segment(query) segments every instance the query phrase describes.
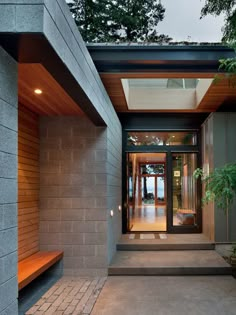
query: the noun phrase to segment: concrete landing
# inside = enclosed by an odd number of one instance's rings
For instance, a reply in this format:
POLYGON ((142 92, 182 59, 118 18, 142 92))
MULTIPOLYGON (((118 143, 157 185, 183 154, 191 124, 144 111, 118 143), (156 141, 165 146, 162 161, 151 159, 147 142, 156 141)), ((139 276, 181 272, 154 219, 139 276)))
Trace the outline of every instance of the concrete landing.
POLYGON ((151 251, 147 252, 139 251, 118 251, 109 267, 108 272, 109 275, 225 275, 232 274, 232 270, 230 265, 216 252, 213 250, 193 250, 183 251, 177 250, 179 251, 151 251))
POLYGON ((136 277, 120 276, 122 277, 109 277, 95 305, 91 315, 171 315, 236 315, 236 280, 230 276, 192 276, 184 277, 180 276, 164 277, 157 276, 149 277, 142 276, 136 277))

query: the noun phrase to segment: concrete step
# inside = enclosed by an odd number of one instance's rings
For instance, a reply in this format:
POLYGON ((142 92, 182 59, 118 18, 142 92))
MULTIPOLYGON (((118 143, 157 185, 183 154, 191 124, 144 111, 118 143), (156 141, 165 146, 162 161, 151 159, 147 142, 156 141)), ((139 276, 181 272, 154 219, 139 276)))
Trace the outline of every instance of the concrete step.
POLYGON ((138 243, 132 242, 134 243, 118 243, 117 246, 117 250, 120 251, 161 251, 182 250, 214 250, 215 248, 215 244, 213 243, 180 243, 178 244, 161 242, 163 243, 138 243))
POLYGON ((232 268, 215 250, 193 250, 183 251, 179 250, 177 251, 118 251, 109 267, 108 272, 109 275, 227 275, 232 274, 232 268))
POLYGON ((215 250, 215 244, 208 239, 202 234, 167 234, 153 233, 155 239, 140 239, 140 233, 132 234, 123 234, 117 245, 117 250, 128 251, 142 251, 171 250, 215 250), (160 238, 160 235, 165 236, 165 238, 160 238), (132 240, 130 237, 133 236, 132 240))

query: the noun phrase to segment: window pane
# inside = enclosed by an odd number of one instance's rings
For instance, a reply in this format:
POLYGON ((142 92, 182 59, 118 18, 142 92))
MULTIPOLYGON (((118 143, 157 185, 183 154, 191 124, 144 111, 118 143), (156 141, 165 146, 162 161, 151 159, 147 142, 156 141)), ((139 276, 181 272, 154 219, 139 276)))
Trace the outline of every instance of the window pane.
POLYGON ((193 153, 177 153, 172 155, 173 169, 173 225, 194 225, 196 221, 196 209, 197 191, 196 182, 193 178, 193 173, 197 166, 197 154, 193 153))
POLYGON ((135 146, 150 145, 154 146, 173 145, 196 145, 197 143, 197 137, 195 132, 130 132, 128 133, 127 144, 129 146, 135 146))
POLYGON ((141 170, 141 174, 146 174, 155 175, 164 174, 165 165, 163 164, 157 163, 159 164, 141 164, 140 166, 141 170))

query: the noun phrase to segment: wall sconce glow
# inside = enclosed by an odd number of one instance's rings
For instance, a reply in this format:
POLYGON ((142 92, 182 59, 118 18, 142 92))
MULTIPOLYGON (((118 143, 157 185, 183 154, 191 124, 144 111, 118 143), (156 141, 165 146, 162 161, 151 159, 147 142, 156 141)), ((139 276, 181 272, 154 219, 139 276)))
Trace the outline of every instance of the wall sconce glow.
POLYGON ((119 212, 120 211, 121 211, 122 208, 120 204, 118 207, 119 212))
POLYGON ((40 89, 35 89, 34 92, 35 94, 40 95, 42 94, 42 90, 40 89))
POLYGON ((113 217, 114 215, 114 211, 112 210, 110 210, 110 216, 113 217))

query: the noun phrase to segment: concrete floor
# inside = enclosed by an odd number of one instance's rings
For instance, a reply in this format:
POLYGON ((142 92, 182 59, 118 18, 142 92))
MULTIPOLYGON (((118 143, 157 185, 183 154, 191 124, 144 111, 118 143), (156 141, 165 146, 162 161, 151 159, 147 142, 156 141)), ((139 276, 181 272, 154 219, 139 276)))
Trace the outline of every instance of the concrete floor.
POLYGON ((166 234, 167 238, 165 239, 161 239, 158 237, 154 238, 156 239, 146 240, 142 240, 138 237, 134 239, 129 239, 129 234, 122 234, 122 235, 119 241, 119 244, 146 244, 144 243, 151 244, 194 244, 198 243, 198 244, 202 243, 206 244, 207 243, 212 243, 212 242, 208 240, 204 234, 198 233, 200 234, 166 234))
POLYGON ((117 277, 109 277, 96 303, 91 315, 184 315, 236 315, 236 280, 230 276, 183 276, 173 277, 161 276, 121 276, 117 277))

